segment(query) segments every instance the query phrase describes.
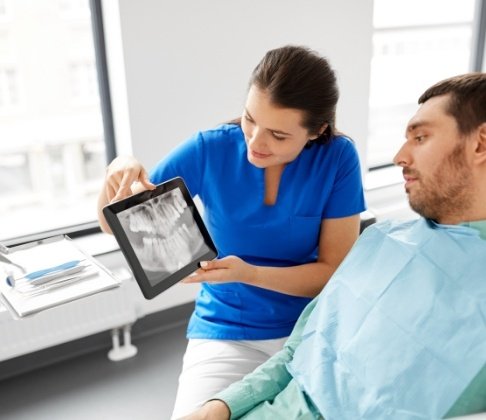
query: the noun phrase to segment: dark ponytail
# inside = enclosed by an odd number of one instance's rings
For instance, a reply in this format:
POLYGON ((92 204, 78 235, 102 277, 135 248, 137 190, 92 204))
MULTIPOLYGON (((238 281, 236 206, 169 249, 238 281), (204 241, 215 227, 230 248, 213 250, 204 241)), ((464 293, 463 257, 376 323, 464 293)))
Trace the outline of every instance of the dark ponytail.
POLYGON ((281 107, 297 109, 304 112, 303 126, 312 134, 317 136, 322 126, 327 123, 326 129, 313 141, 309 142, 309 146, 313 144, 325 143, 331 140, 336 134, 335 119, 336 109, 339 93, 335 74, 327 60, 308 48, 299 46, 286 46, 268 51, 253 71, 250 81, 250 86, 254 85, 267 93, 274 104, 281 107))

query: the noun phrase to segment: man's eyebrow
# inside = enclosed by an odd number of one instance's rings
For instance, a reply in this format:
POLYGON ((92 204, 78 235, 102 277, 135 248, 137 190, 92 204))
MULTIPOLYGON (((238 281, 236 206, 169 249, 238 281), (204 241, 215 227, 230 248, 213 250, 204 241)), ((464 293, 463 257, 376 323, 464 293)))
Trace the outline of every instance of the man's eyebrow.
MULTIPOLYGON (((267 128, 267 130, 271 131, 271 132, 280 134, 290 136, 293 134, 285 132, 284 131, 275 129, 267 128)), ((247 108, 246 107, 244 108, 245 112, 250 119, 254 121, 253 117, 252 116, 249 112, 247 108)))
POLYGON ((408 125, 406 129, 406 134, 410 132, 414 131, 425 126, 429 126, 431 125, 429 122, 425 121, 417 121, 408 125))

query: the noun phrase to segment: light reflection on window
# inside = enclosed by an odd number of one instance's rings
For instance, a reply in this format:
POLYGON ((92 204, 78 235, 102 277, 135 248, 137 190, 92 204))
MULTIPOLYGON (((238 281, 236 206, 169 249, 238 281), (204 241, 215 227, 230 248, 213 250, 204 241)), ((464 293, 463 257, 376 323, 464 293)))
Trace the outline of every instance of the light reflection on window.
POLYGON ((32 2, 0 0, 0 14, 6 4, 9 20, 0 20, 1 33, 0 44, 1 57, 0 72, 0 240, 78 224, 96 220, 96 197, 104 175, 105 151, 102 122, 99 100, 89 4, 89 0, 37 0, 32 2))
POLYGON ((368 167, 374 167, 391 163, 392 159, 403 139, 404 127, 417 108, 417 99, 424 90, 434 83, 442 79, 469 71, 471 60, 473 18, 475 7, 475 0, 374 0, 374 17, 373 54, 371 65, 369 130, 367 158, 368 167))

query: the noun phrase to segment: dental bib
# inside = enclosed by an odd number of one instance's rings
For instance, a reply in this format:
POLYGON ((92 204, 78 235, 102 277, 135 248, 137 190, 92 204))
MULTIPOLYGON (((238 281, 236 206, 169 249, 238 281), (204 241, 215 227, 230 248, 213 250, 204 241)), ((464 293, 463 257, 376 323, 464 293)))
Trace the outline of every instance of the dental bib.
POLYGON ((384 222, 368 227, 324 289, 304 329, 302 341, 287 368, 326 419, 434 419, 443 417, 486 363, 486 241, 482 240, 476 230, 462 226, 440 225, 424 219, 403 223, 384 222))

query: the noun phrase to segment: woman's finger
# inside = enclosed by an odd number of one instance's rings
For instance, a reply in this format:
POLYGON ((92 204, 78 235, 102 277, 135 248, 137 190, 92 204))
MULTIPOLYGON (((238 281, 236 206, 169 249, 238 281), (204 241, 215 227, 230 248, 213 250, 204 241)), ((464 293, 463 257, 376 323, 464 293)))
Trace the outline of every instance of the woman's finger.
POLYGON ((198 264, 200 268, 206 271, 208 270, 223 269, 228 269, 232 267, 231 263, 232 263, 233 259, 230 257, 224 257, 226 258, 212 260, 210 261, 200 261, 198 264))
POLYGON ((105 187, 105 191, 107 202, 110 203, 115 195, 116 195, 116 191, 114 187, 108 182, 106 182, 105 187))
POLYGON ((204 271, 200 273, 196 272, 182 280, 183 283, 200 283, 204 282, 213 283, 218 283, 225 282, 229 281, 227 271, 228 270, 213 270, 209 271, 204 271))
POLYGON ((132 195, 131 186, 133 182, 132 176, 131 175, 129 171, 128 171, 124 173, 124 174, 115 196, 114 195, 113 201, 117 201, 132 195))
POLYGON ((144 169, 142 172, 142 177, 141 175, 140 181, 145 188, 152 190, 156 188, 156 186, 152 183, 150 181, 147 173, 144 169))

